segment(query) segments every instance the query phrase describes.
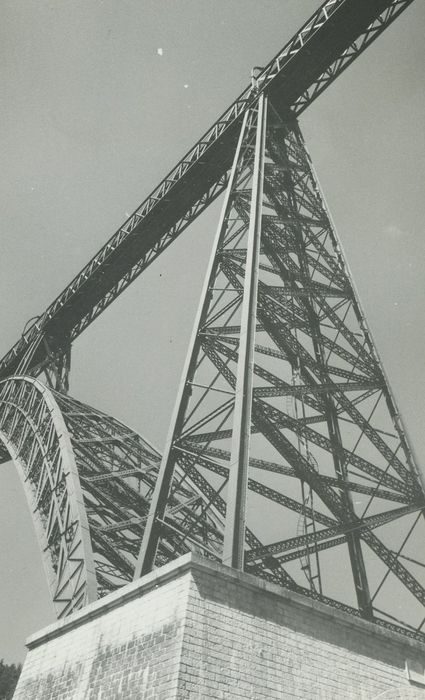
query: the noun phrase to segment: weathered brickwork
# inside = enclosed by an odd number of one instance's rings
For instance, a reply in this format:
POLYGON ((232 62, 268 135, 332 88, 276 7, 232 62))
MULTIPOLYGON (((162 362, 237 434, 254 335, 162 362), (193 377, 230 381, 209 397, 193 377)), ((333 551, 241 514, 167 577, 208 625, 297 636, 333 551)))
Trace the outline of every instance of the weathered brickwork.
POLYGON ((155 589, 155 577, 151 578, 147 588, 132 584, 126 588, 126 600, 122 601, 123 591, 112 595, 71 618, 60 625, 54 625, 29 641, 29 650, 21 677, 14 696, 15 700, 67 700, 95 698, 105 700, 146 698, 146 700, 167 700, 176 697, 177 682, 189 582, 187 574, 155 589), (134 589, 142 595, 130 596, 134 589), (58 637, 56 631, 64 631, 58 637))
POLYGON ((411 686, 405 674, 405 658, 417 659, 420 666, 425 660, 425 648, 385 631, 377 630, 369 624, 328 608, 287 593, 276 587, 257 580, 251 585, 252 578, 220 568, 215 571, 193 569, 186 624, 182 651, 178 698, 247 698, 264 699, 299 698, 303 700, 355 700, 425 698, 425 688, 411 686))
POLYGON ((425 646, 371 625, 252 577, 188 555, 97 603, 60 624, 48 628, 29 640, 29 650, 14 700, 92 700, 128 699, 155 700, 227 698, 262 700, 292 698, 307 700, 402 700, 425 699, 425 686, 410 684, 405 672, 406 659, 413 660, 420 681, 425 657, 425 646))

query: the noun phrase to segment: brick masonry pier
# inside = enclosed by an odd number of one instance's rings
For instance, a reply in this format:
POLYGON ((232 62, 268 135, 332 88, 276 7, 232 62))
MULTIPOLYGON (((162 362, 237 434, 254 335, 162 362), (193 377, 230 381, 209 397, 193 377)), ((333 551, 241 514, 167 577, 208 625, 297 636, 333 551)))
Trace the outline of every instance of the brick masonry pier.
POLYGON ((425 698, 425 646, 259 579, 191 555, 187 555, 34 635, 27 641, 28 653, 13 700, 155 700, 225 698, 265 700, 288 698, 331 700, 384 700, 425 698))

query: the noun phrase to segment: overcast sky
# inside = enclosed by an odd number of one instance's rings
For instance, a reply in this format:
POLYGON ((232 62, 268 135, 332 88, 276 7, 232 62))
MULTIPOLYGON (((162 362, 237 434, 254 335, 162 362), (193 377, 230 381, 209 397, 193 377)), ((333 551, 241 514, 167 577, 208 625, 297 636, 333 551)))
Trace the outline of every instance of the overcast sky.
MULTIPOLYGON (((43 310, 249 81, 251 66, 265 64, 319 5, 318 0, 59 0, 3 0, 0 36, 1 151, 3 160, 0 175, 2 214, 0 278, 0 357, 17 340, 27 320, 43 310)), ((308 109, 300 123, 344 247, 380 353, 423 469, 425 370, 423 356, 425 329, 423 321, 425 252, 423 225, 425 220, 424 65, 425 2, 418 0, 308 109)), ((162 449, 217 216, 215 205, 98 319, 74 345, 70 394, 127 422, 162 449)), ((11 463, 0 469, 0 656, 10 662, 23 659, 25 637, 54 619, 25 500, 11 463)))

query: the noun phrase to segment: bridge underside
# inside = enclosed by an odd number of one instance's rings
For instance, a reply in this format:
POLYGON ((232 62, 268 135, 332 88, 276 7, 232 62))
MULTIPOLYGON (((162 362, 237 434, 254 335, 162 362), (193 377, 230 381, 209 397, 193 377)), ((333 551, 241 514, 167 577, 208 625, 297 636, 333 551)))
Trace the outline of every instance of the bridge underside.
MULTIPOLYGON (((159 466, 160 455, 147 441, 115 419, 66 395, 53 391, 32 377, 13 377, 0 384, 0 439, 2 443, 1 462, 12 459, 21 479, 32 516, 52 597, 58 617, 63 617, 125 584, 132 580, 151 497, 159 466)), ((220 522, 205 517, 201 510, 201 496, 194 486, 183 478, 174 490, 174 502, 164 524, 165 539, 160 549, 160 564, 165 563, 192 549, 199 549, 182 540, 179 530, 179 522, 193 520, 195 537, 213 542, 221 537, 220 522)))
POLYGON ((359 3, 329 0, 300 34, 261 74, 37 321, 0 362, 0 390, 0 464, 11 458, 17 468, 31 510, 57 615, 64 616, 191 550, 391 628, 402 628, 406 634, 424 640, 425 573, 425 499, 423 485, 318 184, 295 118, 412 0, 383 0, 359 3), (147 441, 114 418, 67 396, 70 344, 217 196, 226 192, 214 249, 163 458, 147 441), (323 32, 337 33, 337 20, 355 42, 336 47, 316 65, 312 50, 323 51, 323 32), (45 371, 48 387, 33 378, 45 371), (318 74, 308 76, 303 67, 313 66, 318 74), (356 16, 360 26, 342 20, 356 16), (295 90, 295 75, 305 82, 295 90), (336 13, 338 5, 350 14, 336 13), (298 69, 290 68, 297 55, 298 69))
MULTIPOLYGON (((59 619, 134 580, 137 560, 161 460, 160 454, 146 440, 117 420, 70 397, 48 388, 37 379, 17 376, 0 383, 0 434, 2 462, 12 459, 21 479, 33 519, 51 594, 59 619)), ((189 551, 217 560, 221 559, 225 527, 223 514, 214 509, 211 485, 198 474, 177 470, 172 485, 169 502, 163 521, 156 566, 161 566, 189 551)), ((355 607, 319 594, 311 587, 283 579, 279 560, 268 554, 260 561, 254 562, 247 552, 245 570, 357 615, 355 607)), ((296 560, 305 574, 307 551, 303 544, 309 537, 299 516, 298 535, 280 546, 286 553, 285 561, 296 560)), ((260 520, 246 534, 246 548, 252 548, 253 539, 260 547, 266 522, 260 520)), ((422 639, 424 635, 407 625, 376 619, 379 624, 404 631, 409 636, 422 639)), ((327 547, 334 548, 344 539, 344 534, 329 532, 327 547)), ((262 495, 272 508, 276 506, 277 490, 266 489, 262 495)), ((256 485, 252 482, 249 487, 259 494, 256 485)), ((268 469, 266 463, 257 466, 268 469)))

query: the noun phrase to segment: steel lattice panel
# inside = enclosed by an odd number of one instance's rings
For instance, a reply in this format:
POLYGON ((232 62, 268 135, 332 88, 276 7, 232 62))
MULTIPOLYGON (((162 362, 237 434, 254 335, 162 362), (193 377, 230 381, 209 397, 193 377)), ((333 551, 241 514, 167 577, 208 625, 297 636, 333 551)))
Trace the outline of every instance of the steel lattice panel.
MULTIPOLYGON (((153 488, 155 484, 160 458, 158 452, 142 438, 117 420, 62 394, 50 390, 36 379, 19 377, 0 383, 0 438, 18 469, 32 514, 53 601, 60 618, 132 580, 153 488)), ((162 564, 190 549, 181 540, 177 529, 181 520, 198 520, 199 526, 194 530, 208 541, 216 538, 219 524, 199 514, 200 497, 195 487, 187 483, 176 484, 176 495, 165 518, 166 535, 158 557, 162 564)))
MULTIPOLYGON (((425 577, 420 553, 425 534, 423 490, 388 386, 312 168, 297 122, 283 123, 274 107, 268 108, 265 145, 259 148, 257 109, 252 109, 242 130, 241 141, 222 214, 222 220, 175 413, 173 435, 166 445, 162 469, 163 489, 157 489, 143 553, 146 570, 155 563, 155 545, 162 540, 161 528, 155 525, 174 490, 168 481, 177 467, 199 484, 209 503, 225 517, 235 508, 246 531, 240 566, 253 573, 386 624, 399 623, 414 634, 423 619, 425 577), (261 192, 257 258, 249 246, 256 190, 261 192), (251 310, 252 331, 244 321, 244 305, 251 276, 256 287, 251 310), (231 480, 245 458, 247 463, 246 505, 241 476, 234 494, 231 480), (243 359, 246 334, 253 333, 252 358, 243 359), (252 387, 238 382, 243 363, 252 378, 252 387), (403 593, 403 609, 395 610, 394 591, 403 593), (263 150, 262 159, 256 164, 255 152, 263 150), (238 415, 241 391, 244 405, 238 415), (241 452, 237 442, 246 442, 241 452)), ((227 555, 225 542, 219 556, 226 564, 239 565, 227 555)), ((232 524, 225 521, 234 538, 240 537, 232 524)))

